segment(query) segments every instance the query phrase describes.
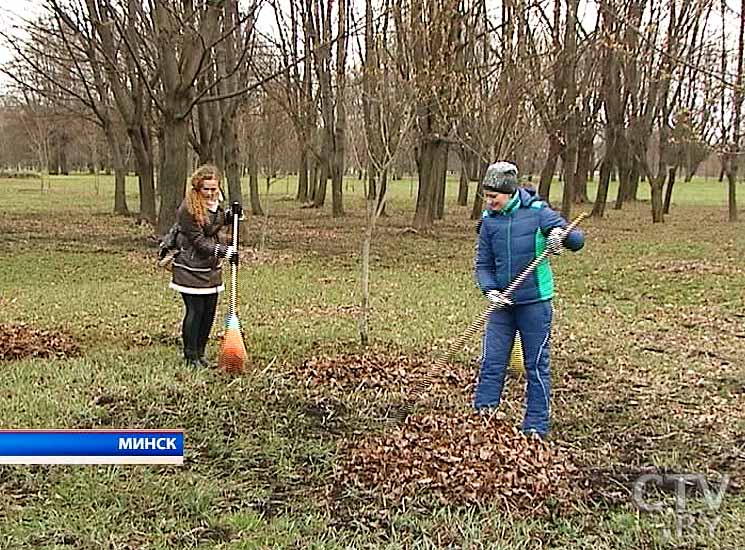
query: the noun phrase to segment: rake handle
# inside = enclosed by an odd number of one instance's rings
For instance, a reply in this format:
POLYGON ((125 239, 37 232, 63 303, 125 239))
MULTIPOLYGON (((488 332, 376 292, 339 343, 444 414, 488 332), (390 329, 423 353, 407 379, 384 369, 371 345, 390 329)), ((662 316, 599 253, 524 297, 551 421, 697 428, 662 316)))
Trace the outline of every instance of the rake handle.
MULTIPOLYGON (((237 267, 238 267, 237 263, 231 263, 231 283, 229 303, 229 316, 235 315, 237 310, 237 267)), ((236 213, 236 207, 232 208, 233 214, 232 223, 233 221, 232 245, 235 250, 235 254, 238 254, 237 250, 238 244, 238 231, 239 217, 236 213)), ((239 203, 233 203, 234 206, 239 203)))

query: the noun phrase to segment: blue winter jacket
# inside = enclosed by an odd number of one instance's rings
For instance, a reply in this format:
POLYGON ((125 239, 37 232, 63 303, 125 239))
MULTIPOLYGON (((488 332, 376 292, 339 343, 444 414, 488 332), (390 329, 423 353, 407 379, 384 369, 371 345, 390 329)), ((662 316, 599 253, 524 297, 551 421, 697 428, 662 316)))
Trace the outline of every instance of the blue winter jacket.
MULTIPOLYGON (((483 293, 493 290, 502 290, 536 257, 545 249, 547 235, 552 228, 568 226, 566 220, 553 210, 530 189, 519 188, 502 211, 485 211, 479 232, 478 247, 475 264, 476 276, 480 288, 483 293)), ((554 292, 553 277, 548 259, 540 263, 533 273, 515 292, 512 299, 515 304, 525 304, 552 299, 554 292)), ((579 229, 573 229, 564 241, 564 246, 575 252, 584 246, 584 235, 579 229)))

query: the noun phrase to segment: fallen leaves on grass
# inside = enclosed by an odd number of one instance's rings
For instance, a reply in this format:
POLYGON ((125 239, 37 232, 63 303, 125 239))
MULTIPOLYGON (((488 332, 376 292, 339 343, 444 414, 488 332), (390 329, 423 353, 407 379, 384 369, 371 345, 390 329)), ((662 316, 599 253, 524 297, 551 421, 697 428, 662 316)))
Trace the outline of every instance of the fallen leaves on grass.
POLYGON ((431 384, 429 390, 433 393, 454 392, 469 392, 474 384, 476 374, 474 370, 458 364, 448 364, 442 372, 435 372, 433 360, 426 356, 417 357, 389 350, 372 350, 363 354, 348 353, 334 356, 322 355, 305 360, 300 368, 296 371, 296 375, 304 380, 307 389, 312 393, 325 394, 329 392, 372 391, 403 393, 410 391, 414 384, 422 380, 428 380, 431 384))
POLYGON ((293 308, 285 311, 284 317, 296 317, 307 318, 312 316, 315 317, 322 317, 349 316, 358 317, 360 309, 359 306, 353 305, 333 305, 329 306, 314 306, 306 308, 293 308))
MULTIPOLYGON (((654 262, 650 266, 652 270, 660 272, 680 274, 691 274, 697 276, 704 274, 729 275, 736 273, 742 273, 742 270, 736 266, 713 261, 677 259, 662 262, 658 261, 654 262)), ((644 270, 643 266, 640 270, 644 270)))
POLYGON ((494 417, 482 416, 472 411, 449 414, 412 415, 392 432, 367 437, 359 441, 342 442, 342 453, 346 456, 339 473, 340 481, 398 502, 415 496, 434 497, 442 504, 456 504, 500 501, 507 509, 537 512, 546 511, 549 498, 558 503, 570 499, 576 488, 569 483, 577 471, 564 450, 536 438, 528 438, 517 430, 494 417))
POLYGON ((26 357, 38 357, 42 358, 75 356, 80 354, 80 347, 70 335, 60 331, 35 329, 23 323, 15 324, 1 323, 0 328, 0 360, 14 360, 26 357))

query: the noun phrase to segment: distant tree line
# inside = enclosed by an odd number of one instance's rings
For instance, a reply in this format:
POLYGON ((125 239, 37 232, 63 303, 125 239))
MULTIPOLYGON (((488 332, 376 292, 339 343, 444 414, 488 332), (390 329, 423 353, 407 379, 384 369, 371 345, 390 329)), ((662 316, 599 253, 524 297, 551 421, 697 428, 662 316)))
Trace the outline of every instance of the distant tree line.
POLYGON ((574 205, 588 201, 587 181, 599 178, 592 213, 602 217, 610 200, 615 209, 636 198, 640 184, 650 186, 652 221, 663 222, 678 178, 690 179, 704 160, 716 153, 728 182, 729 218, 737 219, 736 188, 741 150, 743 15, 714 0, 598 0, 596 14, 579 14, 579 0, 431 0, 276 0, 240 2, 236 0, 47 0, 40 18, 23 21, 19 33, 1 33, 15 57, 1 69, 10 83, 0 105, 0 165, 13 170, 32 168, 49 174, 107 170, 115 173, 114 213, 130 214, 123 178, 129 172, 137 174, 139 189, 138 217, 162 232, 172 223, 192 165, 213 161, 224 170, 231 200, 243 201, 240 180, 248 177, 250 208, 261 213, 260 173, 270 181, 279 174, 298 174, 297 202, 319 209, 330 196, 332 216, 344 216, 344 176, 364 177, 368 199, 382 211, 389 181, 407 171, 419 179, 412 228, 425 232, 445 215, 445 177, 450 169, 460 170, 459 204, 476 217, 482 207, 477 185, 488 163, 501 158, 515 161, 546 197, 557 173, 563 182, 562 212, 569 217, 574 205), (616 197, 608 197, 611 178, 618 179, 616 197))

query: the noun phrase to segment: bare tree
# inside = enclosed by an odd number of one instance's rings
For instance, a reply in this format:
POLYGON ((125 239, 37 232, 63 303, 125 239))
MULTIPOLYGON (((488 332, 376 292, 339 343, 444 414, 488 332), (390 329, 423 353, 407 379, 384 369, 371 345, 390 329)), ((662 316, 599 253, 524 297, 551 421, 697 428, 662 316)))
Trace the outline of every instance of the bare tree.
POLYGON ((346 48, 348 37, 346 30, 348 15, 346 0, 337 0, 336 18, 337 30, 335 38, 333 31, 334 2, 326 2, 322 0, 308 0, 311 15, 306 22, 306 32, 310 34, 315 73, 318 81, 318 95, 322 126, 321 146, 319 159, 320 167, 319 184, 313 199, 313 207, 321 207, 325 203, 327 180, 332 179, 332 212, 335 217, 344 215, 342 181, 344 174, 344 161, 346 118, 344 99, 346 84, 346 48))
MULTIPOLYGON (((91 120, 101 128, 109 144, 115 175, 114 212, 125 215, 129 213, 125 191, 126 168, 124 163, 125 149, 119 118, 112 108, 109 90, 103 81, 92 29, 81 13, 78 5, 65 10, 54 0, 49 1, 45 18, 37 22, 26 21, 27 39, 11 41, 16 54, 16 62, 6 72, 19 87, 45 95, 55 104, 57 113, 66 109, 71 112, 77 111, 78 116, 91 120)), ((60 129, 55 138, 57 152, 53 172, 67 172, 65 146, 72 139, 64 129, 60 129)), ((47 163, 52 162, 52 156, 47 154, 47 163)))
POLYGON ((565 83, 564 89, 563 110, 566 122, 564 160, 563 164, 564 174, 564 182, 562 204, 562 213, 565 218, 569 218, 574 200, 574 191, 576 175, 578 139, 578 115, 576 102, 577 98, 576 71, 577 67, 577 20, 578 0, 566 0, 567 6, 564 43, 562 62, 562 79, 565 83))
POLYGON ((732 140, 727 149, 725 167, 728 183, 728 219, 732 222, 737 221, 736 184, 739 168, 739 158, 741 150, 742 133, 741 128, 741 120, 743 97, 742 87, 743 83, 743 58, 745 38, 745 0, 741 4, 736 69, 736 81, 734 93, 734 112, 732 128, 732 140))
POLYGON ((611 175, 618 161, 619 150, 625 142, 624 125, 625 104, 628 99, 621 88, 621 72, 620 61, 617 53, 621 39, 623 27, 613 12, 615 7, 610 0, 603 0, 600 4, 601 30, 600 43, 603 51, 601 96, 604 110, 605 122, 604 138, 605 142, 604 152, 600 167, 598 187, 592 213, 593 217, 600 217, 604 215, 611 175))
POLYGON ((48 170, 50 154, 50 144, 53 127, 48 123, 51 112, 50 106, 44 102, 43 98, 36 97, 32 92, 22 90, 23 101, 19 106, 25 132, 33 147, 38 165, 40 180, 40 188, 43 192, 45 183, 48 178, 48 170))
POLYGON ((459 51, 454 69, 460 80, 454 108, 456 114, 455 137, 460 145, 460 158, 463 167, 461 189, 467 186, 467 180, 479 182, 473 201, 471 216, 475 219, 480 216, 482 208, 480 181, 487 165, 500 158, 508 158, 517 161, 519 145, 531 126, 526 122, 528 101, 527 87, 520 75, 519 65, 526 59, 525 38, 528 21, 522 16, 525 5, 522 0, 504 2, 502 8, 502 27, 494 28, 484 0, 462 4, 463 14, 463 46, 459 51))
POLYGON ((650 185, 652 209, 652 219, 655 223, 664 221, 663 187, 668 174, 671 127, 671 121, 675 106, 671 92, 671 84, 674 74, 682 65, 679 59, 684 59, 694 21, 700 18, 707 0, 690 2, 682 1, 679 6, 677 0, 669 0, 664 18, 661 7, 657 10, 652 7, 650 28, 652 32, 648 36, 646 47, 649 53, 657 62, 644 68, 638 67, 638 59, 630 60, 630 66, 635 75, 639 69, 645 79, 637 79, 632 105, 629 134, 632 151, 642 173, 647 179, 650 185), (657 168, 653 169, 647 155, 651 137, 654 126, 657 126, 658 143, 657 160, 657 168), (662 28, 663 18, 667 24, 662 47, 657 47, 657 29, 662 28))
MULTIPOLYGON (((365 206, 366 222, 361 249, 361 283, 362 303, 358 325, 361 343, 366 346, 369 342, 369 328, 370 294, 369 290, 370 250, 376 224, 385 207, 386 200, 388 171, 397 158, 413 120, 410 99, 406 96, 407 90, 400 71, 400 43, 391 48, 391 34, 388 30, 391 3, 387 0, 382 5, 382 16, 373 18, 373 0, 365 0, 365 41, 362 74, 362 109, 364 121, 365 156, 368 170, 367 179, 368 188, 365 193, 365 206)), ((401 36, 394 39, 397 43, 401 36)))
MULTIPOLYGON (((310 24, 311 11, 307 0, 291 0, 287 1, 288 14, 282 7, 278 0, 271 0, 270 5, 273 10, 277 27, 277 56, 283 69, 277 81, 267 82, 264 88, 271 98, 283 107, 290 118, 299 147, 297 200, 304 203, 314 198, 313 187, 309 182, 309 172, 311 165, 318 162, 321 153, 314 147, 313 139, 316 129, 316 115, 314 103, 313 80, 313 64, 311 34, 305 31, 310 24)), ((277 69, 272 63, 262 69, 266 72, 273 72, 277 69)))
POLYGON ((396 35, 400 38, 401 71, 413 88, 412 96, 415 103, 417 137, 415 149, 419 183, 413 226, 416 230, 430 230, 438 213, 438 204, 442 206, 442 196, 445 180, 448 146, 453 129, 452 110, 458 91, 458 76, 454 70, 457 52, 462 43, 461 33, 463 16, 457 0, 435 0, 425 3, 413 1, 394 4, 393 9, 396 35))
POLYGON ((261 204, 259 189, 259 162, 261 134, 256 132, 257 121, 260 117, 255 113, 256 105, 252 102, 247 102, 239 108, 237 115, 238 119, 238 139, 243 144, 242 155, 243 173, 248 176, 249 192, 249 200, 252 215, 262 216, 265 214, 261 204))
POLYGON ((526 60, 529 68, 528 77, 530 82, 529 91, 534 109, 545 129, 548 142, 545 160, 540 173, 538 193, 548 201, 551 185, 556 169, 557 162, 566 145, 564 135, 566 111, 565 98, 567 85, 561 63, 564 58, 561 31, 561 0, 554 0, 552 18, 539 7, 537 21, 531 20, 531 11, 524 12, 528 53, 526 60), (547 27, 548 31, 540 31, 547 27))
MULTIPOLYGON (((93 29, 84 35, 91 46, 89 52, 92 64, 102 64, 104 72, 97 71, 101 86, 107 87, 112 95, 130 140, 136 163, 140 195, 140 218, 154 225, 156 221, 153 144, 151 131, 150 104, 147 87, 153 84, 157 77, 155 71, 146 71, 139 58, 148 52, 142 48, 137 37, 147 32, 143 27, 146 23, 135 1, 128 0, 122 11, 118 11, 108 0, 84 0, 88 16, 84 18, 78 11, 70 15, 69 20, 88 21, 93 29), (123 43, 130 45, 121 51, 123 43)), ((60 4, 55 4, 55 10, 60 17, 65 17, 65 12, 60 4)), ((79 26, 81 34, 86 32, 79 26)))

